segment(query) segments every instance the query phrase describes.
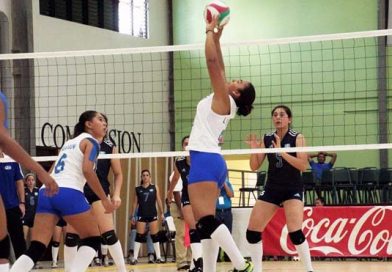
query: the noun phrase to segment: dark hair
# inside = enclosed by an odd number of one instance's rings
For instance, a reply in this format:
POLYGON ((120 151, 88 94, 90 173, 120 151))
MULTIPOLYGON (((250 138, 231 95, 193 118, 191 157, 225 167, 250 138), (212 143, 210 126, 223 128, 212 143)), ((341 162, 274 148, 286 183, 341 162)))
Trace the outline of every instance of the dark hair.
POLYGON ((183 146, 185 140, 191 136, 189 135, 187 135, 183 137, 181 141, 181 145, 183 146))
MULTIPOLYGON (((147 172, 151 177, 151 174, 149 170, 148 169, 144 169, 141 171, 141 175, 145 172, 147 172)), ((141 179, 140 183, 142 186, 143 182, 143 179, 141 179)))
POLYGON ((85 111, 80 115, 78 123, 75 125, 74 130, 73 138, 74 138, 85 132, 85 122, 90 121, 96 116, 98 112, 96 111, 85 111))
POLYGON ((273 116, 276 109, 280 108, 284 109, 284 110, 290 119, 291 117, 292 119, 292 113, 290 108, 284 105, 278 105, 274 107, 271 112, 271 116, 273 116))
POLYGON ((235 101, 238 108, 237 113, 238 115, 247 116, 252 111, 253 107, 252 105, 255 99, 255 89, 253 85, 249 82, 247 87, 245 87, 241 93, 241 94, 235 101))

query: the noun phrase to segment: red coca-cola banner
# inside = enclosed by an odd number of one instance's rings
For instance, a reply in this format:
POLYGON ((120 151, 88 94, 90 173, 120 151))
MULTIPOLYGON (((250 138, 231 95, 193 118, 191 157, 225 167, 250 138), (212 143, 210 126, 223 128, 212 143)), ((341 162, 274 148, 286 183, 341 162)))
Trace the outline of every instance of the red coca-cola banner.
MULTIPOLYGON (((337 257, 348 256, 355 257, 368 256, 391 257, 392 253, 392 206, 348 206, 346 207, 306 207, 304 211, 304 216, 303 231, 308 241, 312 256, 333 256, 337 257)), ((288 233, 283 209, 280 209, 271 221, 263 234, 263 241, 264 255, 274 255, 283 256, 296 254, 295 248, 291 242, 288 233)))

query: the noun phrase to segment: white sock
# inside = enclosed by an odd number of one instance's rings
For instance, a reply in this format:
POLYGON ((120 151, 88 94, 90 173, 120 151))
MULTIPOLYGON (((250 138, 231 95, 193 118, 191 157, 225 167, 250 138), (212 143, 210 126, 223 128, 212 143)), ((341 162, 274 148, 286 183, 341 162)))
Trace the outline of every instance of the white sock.
POLYGON ((96 252, 92 247, 86 246, 81 246, 78 250, 69 271, 71 272, 75 272, 86 271, 87 269, 94 257, 96 252))
POLYGON ((254 244, 249 244, 248 242, 248 247, 249 251, 254 267, 253 271, 256 272, 261 272, 262 270, 262 263, 263 251, 263 247, 262 240, 260 243, 254 244))
POLYGON ((0 264, 0 272, 9 272, 10 271, 9 268, 9 263, 3 263, 5 264, 0 264))
POLYGON ((191 243, 190 245, 192 253, 192 259, 198 260, 201 256, 202 258, 202 247, 201 243, 191 243))
POLYGON ((56 263, 57 263, 59 248, 60 247, 56 247, 52 246, 51 248, 52 256, 52 261, 56 263))
MULTIPOLYGON (((127 272, 126 267, 124 259, 124 257, 121 245, 119 241, 118 240, 115 244, 108 246, 110 253, 117 267, 118 271, 123 272, 127 272)), ((106 253, 105 256, 107 253, 106 251, 106 253)))
POLYGON ((134 248, 134 257, 132 257, 136 260, 138 259, 138 255, 141 245, 141 243, 135 241, 134 248))
MULTIPOLYGON (((10 270, 10 272, 27 272, 32 270, 34 266, 34 263, 32 259, 28 256, 23 254, 18 258, 12 266, 10 270)), ((5 271, 7 271, 6 269, 5 271)))
POLYGON ((108 252, 108 245, 101 244, 101 251, 102 255, 106 256, 108 252))
POLYGON ((239 270, 242 270, 246 268, 246 263, 234 241, 227 227, 223 224, 222 224, 211 234, 211 238, 217 242, 220 247, 224 250, 229 257, 235 268, 239 270))
POLYGON ((203 271, 210 272, 216 272, 216 266, 219 249, 219 246, 214 240, 210 239, 202 239, 201 241, 202 249, 203 267, 203 271))
POLYGON ((69 272, 71 270, 69 270, 74 260, 76 255, 77 255, 77 246, 73 247, 71 247, 64 245, 64 270, 65 272, 69 272))
POLYGON ((154 242, 156 243, 153 243, 154 250, 156 255, 156 257, 159 261, 161 259, 160 244, 159 242, 154 242))
POLYGON ((305 240, 302 244, 298 245, 295 245, 295 247, 301 260, 304 265, 306 269, 306 271, 313 271, 313 269, 311 261, 311 257, 309 247, 307 240, 305 240))

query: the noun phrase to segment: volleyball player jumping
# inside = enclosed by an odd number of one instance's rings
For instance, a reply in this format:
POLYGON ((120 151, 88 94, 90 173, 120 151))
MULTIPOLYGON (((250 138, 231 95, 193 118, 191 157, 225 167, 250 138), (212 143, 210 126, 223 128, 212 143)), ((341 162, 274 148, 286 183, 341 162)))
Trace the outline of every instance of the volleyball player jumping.
POLYGON ((203 272, 215 271, 219 245, 227 253, 235 267, 234 271, 253 271, 253 263, 245 261, 235 243, 227 227, 215 218, 216 201, 227 175, 227 167, 219 145, 219 138, 228 125, 230 119, 234 118, 236 113, 245 116, 250 114, 255 97, 255 89, 249 81, 235 80, 230 82, 226 82, 225 69, 220 44, 220 38, 224 27, 218 27, 216 15, 210 23, 206 22, 206 30, 205 53, 208 71, 212 86, 213 93, 201 100, 197 106, 197 110, 190 136, 188 148, 192 165, 189 176, 188 184, 189 195, 201 240, 203 251, 203 272))

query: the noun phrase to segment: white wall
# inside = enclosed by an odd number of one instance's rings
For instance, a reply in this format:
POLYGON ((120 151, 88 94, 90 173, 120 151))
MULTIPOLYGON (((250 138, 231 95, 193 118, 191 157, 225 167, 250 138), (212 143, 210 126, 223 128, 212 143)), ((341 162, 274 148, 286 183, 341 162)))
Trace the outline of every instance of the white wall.
MULTIPOLYGON (((52 129, 46 126, 44 143, 54 146, 53 132, 55 125, 69 126, 72 132, 79 115, 86 110, 95 110, 106 113, 109 119, 109 128, 124 132, 141 134, 141 152, 154 151, 168 151, 170 146, 169 129, 168 93, 169 89, 169 63, 170 59, 167 53, 147 53, 128 55, 57 58, 35 60, 34 64, 36 133, 36 145, 42 146, 43 142, 40 136, 45 123, 51 123, 52 129)), ((149 39, 136 38, 115 32, 40 15, 38 1, 33 0, 33 6, 32 10, 34 43, 33 47, 35 52, 46 52, 150 46, 167 45, 168 37, 167 0, 150 0, 150 32, 149 39)), ((61 143, 62 139, 61 130, 54 137, 61 143)), ((126 134, 124 140, 130 142, 126 134)), ((126 149, 130 144, 126 143, 126 149)))
POLYGON ((169 41, 168 32, 168 6, 166 0, 150 0, 150 34, 149 39, 138 38, 112 31, 59 19, 54 18, 47 16, 43 16, 39 14, 39 0, 31 0, 33 5, 33 21, 34 43, 34 52, 41 52, 64 51, 74 50, 93 49, 123 48, 149 46, 168 45, 169 41))

